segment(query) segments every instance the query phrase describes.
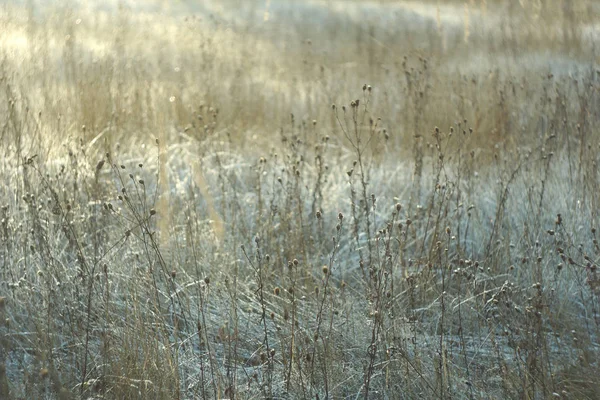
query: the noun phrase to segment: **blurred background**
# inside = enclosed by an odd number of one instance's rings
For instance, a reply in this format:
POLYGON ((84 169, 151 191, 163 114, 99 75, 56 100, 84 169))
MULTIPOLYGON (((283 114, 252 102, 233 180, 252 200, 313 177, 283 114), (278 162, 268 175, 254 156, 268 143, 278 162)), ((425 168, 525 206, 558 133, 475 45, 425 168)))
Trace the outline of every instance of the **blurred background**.
POLYGON ((3 2, 1 17, 4 28, 0 41, 5 74, 16 80, 11 89, 26 97, 30 110, 46 110, 40 121, 47 131, 59 113, 71 124, 86 125, 90 139, 109 126, 115 117, 139 134, 161 127, 180 131, 190 127, 195 135, 217 133, 226 127, 246 149, 247 139, 260 146, 268 144, 270 136, 288 122, 290 112, 299 120, 316 121, 335 132, 330 105, 348 103, 359 95, 365 82, 375 88, 373 105, 397 150, 416 134, 439 125, 444 127, 457 120, 468 119, 487 143, 505 142, 516 131, 503 126, 509 124, 526 129, 539 122, 531 111, 541 106, 539 92, 550 76, 564 80, 597 73, 600 14, 599 2, 554 0, 382 1, 286 1, 282 0, 164 1, 65 1, 43 2, 33 1, 3 2), (198 121, 200 104, 219 110, 219 127, 198 121))

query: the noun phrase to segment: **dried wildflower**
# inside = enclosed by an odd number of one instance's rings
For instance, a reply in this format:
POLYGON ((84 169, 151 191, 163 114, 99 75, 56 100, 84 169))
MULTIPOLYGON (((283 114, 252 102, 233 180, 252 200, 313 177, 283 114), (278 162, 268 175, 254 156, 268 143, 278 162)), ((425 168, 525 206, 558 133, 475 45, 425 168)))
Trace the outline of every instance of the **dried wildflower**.
POLYGON ((274 288, 274 294, 277 296, 281 295, 280 294, 280 289, 281 288, 278 287, 274 288))
POLYGON ((328 266, 327 267, 326 265, 322 267, 322 271, 324 275, 328 275, 329 271, 328 266))
POLYGON ((97 163, 96 168, 96 172, 100 171, 104 165, 105 164, 105 160, 101 160, 97 163))

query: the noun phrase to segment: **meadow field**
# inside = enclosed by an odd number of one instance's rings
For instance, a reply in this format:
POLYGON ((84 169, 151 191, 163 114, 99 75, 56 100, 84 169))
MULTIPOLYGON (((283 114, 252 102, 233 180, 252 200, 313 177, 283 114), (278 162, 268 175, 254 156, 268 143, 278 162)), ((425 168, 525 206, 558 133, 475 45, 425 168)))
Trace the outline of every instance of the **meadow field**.
POLYGON ((600 399, 600 169, 600 3, 594 0, 243 0, 165 1, 1 0, 0 9, 0 399, 600 399))

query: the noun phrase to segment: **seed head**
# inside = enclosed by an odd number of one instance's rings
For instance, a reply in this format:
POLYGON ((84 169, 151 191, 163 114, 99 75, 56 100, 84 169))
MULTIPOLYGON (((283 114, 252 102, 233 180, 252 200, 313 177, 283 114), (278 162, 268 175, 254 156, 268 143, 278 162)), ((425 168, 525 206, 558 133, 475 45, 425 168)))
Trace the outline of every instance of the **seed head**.
POLYGON ((96 170, 97 172, 101 170, 105 163, 105 160, 103 159, 98 162, 96 166, 96 170))

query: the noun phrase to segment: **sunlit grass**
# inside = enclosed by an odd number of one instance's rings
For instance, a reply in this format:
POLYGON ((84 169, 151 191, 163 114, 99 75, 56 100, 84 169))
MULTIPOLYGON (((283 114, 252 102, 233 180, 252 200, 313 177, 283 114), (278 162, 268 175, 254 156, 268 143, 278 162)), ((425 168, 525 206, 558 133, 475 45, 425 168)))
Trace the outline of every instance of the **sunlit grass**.
POLYGON ((600 188, 598 165, 599 80, 595 2, 477 1, 416 2, 392 1, 233 1, 188 3, 49 7, 4 5, 0 14, 4 34, 0 37, 0 174, 4 184, 0 191, 0 399, 144 398, 597 398, 599 301, 597 226, 600 188))

